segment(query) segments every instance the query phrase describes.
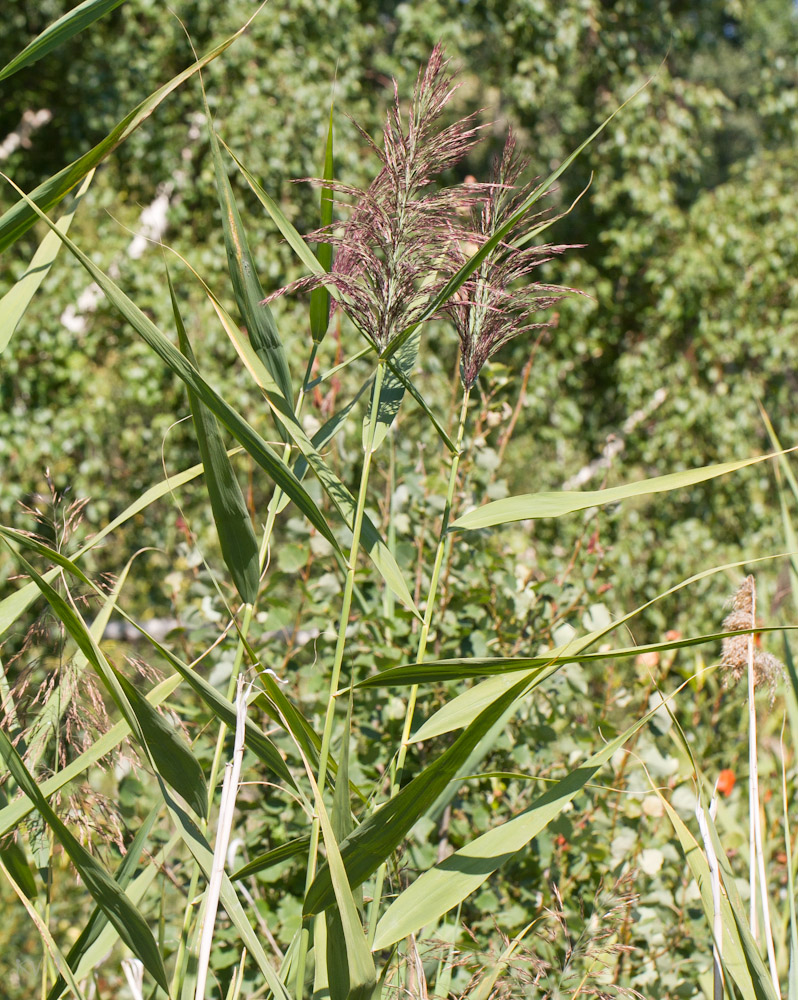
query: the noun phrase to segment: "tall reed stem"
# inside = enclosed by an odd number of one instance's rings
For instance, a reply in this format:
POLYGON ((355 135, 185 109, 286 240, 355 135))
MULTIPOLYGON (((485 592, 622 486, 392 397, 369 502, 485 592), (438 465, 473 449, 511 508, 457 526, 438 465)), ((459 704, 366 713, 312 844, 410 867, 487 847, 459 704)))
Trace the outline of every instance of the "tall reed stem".
MULTIPOLYGON (((329 760, 337 698, 346 643, 346 633, 350 617, 355 578, 371 463, 374 447, 379 402, 385 371, 385 361, 378 360, 369 414, 368 432, 364 450, 364 459, 353 524, 353 534, 346 575, 323 732, 319 758, 317 782, 321 795, 324 788, 329 760)), ((311 920, 302 929, 297 968, 296 991, 297 1000, 302 1000, 304 985, 304 974, 311 929, 311 920)), ((320 819, 315 814, 311 829, 306 880, 306 894, 315 876, 320 830, 320 819)))
MULTIPOLYGON (((448 532, 456 487, 470 395, 470 387, 466 387, 463 393, 454 452, 452 456, 447 492, 424 615, 417 648, 416 662, 420 663, 424 661, 435 604, 441 569, 450 543, 448 532)), ((399 751, 395 769, 392 773, 390 795, 394 796, 400 787, 417 697, 418 685, 413 685, 409 694, 399 751)), ((369 917, 368 938, 371 943, 374 938, 387 865, 383 863, 378 870, 375 879, 375 887, 369 917)))

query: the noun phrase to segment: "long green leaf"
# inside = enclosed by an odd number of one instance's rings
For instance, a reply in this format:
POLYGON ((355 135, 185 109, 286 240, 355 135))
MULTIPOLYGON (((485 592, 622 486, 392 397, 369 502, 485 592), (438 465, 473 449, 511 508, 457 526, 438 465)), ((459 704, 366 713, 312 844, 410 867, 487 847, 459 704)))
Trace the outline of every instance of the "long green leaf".
MULTIPOLYGON (((203 282, 206 291, 217 314, 240 357, 262 391, 280 425, 297 445, 304 459, 313 470, 328 496, 350 529, 355 521, 356 501, 352 494, 329 467, 307 435, 289 403, 285 398, 265 367, 211 291, 203 282)), ((361 543, 387 584, 405 606, 420 618, 419 613, 396 560, 368 515, 364 515, 361 532, 361 543)))
MULTIPOLYGON (((188 395, 212 512, 224 560, 242 600, 247 604, 254 604, 257 598, 260 576, 258 544, 242 492, 222 439, 216 418, 189 388, 188 395)), ((180 349, 192 365, 197 365, 183 324, 171 279, 167 271, 167 276, 180 349)))
POLYGON ((42 816, 68 855, 89 892, 114 926, 123 942, 129 947, 160 986, 168 993, 168 984, 161 956, 148 925, 136 907, 131 904, 119 886, 69 831, 46 801, 6 734, 0 729, 0 752, 14 779, 42 816))
MULTIPOLYGON (((729 901, 728 893, 723 893, 721 899, 723 927, 723 964, 745 1000, 762 1000, 763 994, 757 991, 752 980, 740 935, 740 929, 729 901)), ((702 905, 710 927, 713 919, 713 908, 709 867, 703 851, 695 838, 670 804, 655 788, 679 841, 686 860, 700 891, 702 905)), ((721 850, 718 856, 719 862, 725 853, 721 850)), ((730 883, 724 879, 724 884, 728 888, 730 883)), ((771 1000, 771 994, 765 995, 771 1000)))
POLYGON ((218 195, 222 211, 224 237, 232 286, 238 309, 244 321, 252 347, 274 379, 285 399, 291 401, 293 397, 290 374, 284 350, 269 306, 260 304, 265 296, 256 272, 246 235, 223 162, 207 99, 206 108, 218 195))
MULTIPOLYGON (((419 742, 466 726, 482 711, 514 683, 515 673, 508 673, 490 677, 457 696, 447 703, 425 722, 413 736, 410 742, 419 742)), ((604 627, 583 636, 576 636, 567 643, 551 651, 559 660, 542 669, 535 667, 527 676, 530 682, 534 679, 535 684, 541 684, 558 669, 561 662, 581 659, 585 650, 606 635, 629 622, 657 602, 707 577, 763 561, 771 560, 775 556, 768 556, 753 560, 743 560, 704 570, 678 583, 668 590, 604 627)))
POLYGON ((256 857, 238 869, 230 875, 231 881, 237 881, 268 869, 284 861, 307 854, 310 841, 310 837, 299 837, 256 857))
MULTIPOLYGON (((362 925, 339 847, 321 794, 309 771, 315 798, 316 809, 320 822, 327 854, 327 869, 330 874, 331 884, 345 947, 345 955, 331 955, 328 948, 328 968, 332 971, 329 960, 331 956, 337 967, 337 976, 330 978, 330 996, 335 1000, 371 1000, 376 988, 376 970, 362 925), (346 986, 341 982, 345 976, 346 986)), ((328 923, 328 935, 331 928, 328 923)))
POLYGON ((451 530, 477 529, 520 520, 557 517, 577 511, 618 502, 628 498, 652 495, 689 487, 746 467, 777 457, 777 452, 740 461, 724 463, 673 473, 663 476, 597 491, 569 491, 519 495, 490 503, 464 514, 452 523, 451 530))
MULTIPOLYGON (((328 329, 330 310, 330 294, 328 289, 324 286, 311 290, 309 309, 309 320, 312 339, 317 344, 321 343, 328 329)), ((334 176, 333 133, 333 102, 331 102, 322 178, 326 181, 331 181, 334 176)), ((320 227, 323 229, 331 225, 333 218, 333 192, 329 186, 322 185, 320 197, 320 227)), ((316 256, 322 268, 328 272, 332 269, 332 246, 329 242, 321 241, 316 246, 316 256)))
MULTIPOLYGON (((46 211, 56 204, 95 167, 123 142, 147 119, 166 97, 195 73, 221 54, 238 38, 247 31, 248 27, 263 5, 260 6, 241 29, 207 53, 142 102, 124 117, 106 137, 88 152, 41 184, 29 196, 41 210, 46 211)), ((0 216, 0 253, 15 242, 36 222, 37 214, 26 197, 0 216)))
POLYGON ((733 636, 798 630, 798 626, 763 626, 745 630, 721 632, 655 643, 590 652, 577 651, 575 643, 579 642, 582 650, 606 634, 606 630, 588 635, 534 657, 466 657, 424 662, 388 668, 361 680, 355 684, 356 688, 384 687, 389 688, 507 674, 568 662, 626 658, 653 652, 662 652, 720 641, 733 636))
MULTIPOLYGON (((161 359, 199 398, 220 420, 251 456, 292 499, 300 510, 340 554, 340 548, 324 517, 292 472, 256 431, 204 380, 200 374, 140 309, 64 234, 58 233, 59 237, 94 279, 114 307, 161 359)), ((52 230, 57 232, 53 224, 23 192, 23 198, 32 209, 52 230)))
MULTIPOLYGON (((50 232, 43 239, 24 274, 0 300, 0 355, 4 351, 40 285, 49 272, 50 268, 62 245, 56 235, 50 232)), ((77 193, 68 211, 55 223, 60 232, 67 233, 78 207, 93 179, 94 171, 90 171, 77 193)))
POLYGON ((556 784, 519 815, 477 838, 422 875, 396 898, 378 924, 373 949, 377 950, 387 947, 424 926, 433 922, 473 893, 488 877, 525 846, 551 822, 595 774, 653 715, 653 710, 556 784))
POLYGON ((0 71, 0 80, 5 79, 24 67, 34 63, 84 29, 120 5, 125 0, 86 0, 52 23, 30 43, 0 71))
MULTIPOLYGON (((104 684, 153 766, 191 805, 199 815, 205 816, 207 808, 207 794, 202 769, 187 743, 166 720, 107 660, 77 611, 35 571, 23 556, 9 545, 19 563, 39 588, 50 606, 104 684)), ((0 528, 0 534, 37 551, 48 550, 42 544, 22 534, 0 528)))
MULTIPOLYGON (((418 819, 425 814, 497 719, 526 692, 528 679, 523 676, 516 684, 483 710, 452 746, 417 775, 388 802, 364 821, 340 846, 350 887, 357 887, 389 857, 418 819)), ((320 912, 332 903, 334 898, 329 869, 325 864, 319 871, 306 896, 303 911, 306 915, 320 912)))

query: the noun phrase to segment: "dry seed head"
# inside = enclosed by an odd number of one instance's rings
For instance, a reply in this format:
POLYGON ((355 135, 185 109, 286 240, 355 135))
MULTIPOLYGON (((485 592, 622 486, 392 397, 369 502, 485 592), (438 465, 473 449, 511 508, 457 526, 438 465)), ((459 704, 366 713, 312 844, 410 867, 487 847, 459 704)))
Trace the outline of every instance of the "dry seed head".
MULTIPOLYGON (((749 575, 743 581, 732 599, 732 609, 723 621, 723 630, 728 631, 739 631, 753 629, 756 625, 754 612, 756 592, 754 577, 749 575)), ((729 687, 743 676, 748 669, 749 649, 749 635, 738 635, 725 638, 722 644, 721 666, 725 685, 729 687)), ((777 683, 784 673, 784 667, 779 658, 754 646, 753 656, 754 678, 755 685, 766 684, 769 688, 772 701, 777 683)))

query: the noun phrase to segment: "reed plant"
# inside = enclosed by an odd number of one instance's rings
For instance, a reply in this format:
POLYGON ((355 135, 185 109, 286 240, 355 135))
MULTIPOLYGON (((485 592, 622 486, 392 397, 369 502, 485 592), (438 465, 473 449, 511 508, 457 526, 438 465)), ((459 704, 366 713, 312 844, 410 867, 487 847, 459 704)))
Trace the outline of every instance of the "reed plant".
MULTIPOLYGON (((490 656, 468 644, 468 624, 455 622, 458 656, 438 656, 444 613, 455 605, 454 544, 466 550, 482 529, 585 511, 631 498, 685 489, 768 457, 692 469, 598 491, 537 493, 533 461, 526 495, 489 499, 462 476, 478 459, 479 439, 469 430, 484 367, 508 341, 554 331, 553 305, 573 291, 535 278, 570 248, 540 241, 558 217, 539 208, 559 176, 612 119, 606 121, 547 178, 527 183, 511 135, 490 179, 452 184, 457 165, 483 136, 476 114, 452 121, 453 77, 440 46, 434 49, 406 106, 396 90, 380 142, 360 133, 376 164, 374 182, 361 191, 335 177, 332 113, 320 178, 319 228, 304 237, 215 127, 207 100, 203 103, 229 270, 229 287, 213 290, 193 262, 164 250, 163 296, 172 306, 171 338, 67 235, 70 213, 53 223, 48 215, 78 184, 80 200, 96 168, 174 89, 225 51, 231 37, 137 107, 94 149, 20 199, 0 220, 0 246, 7 248, 39 221, 48 228, 32 266, 0 305, 0 344, 8 351, 28 304, 62 249, 79 261, 125 323, 185 386, 201 463, 152 486, 82 547, 67 549, 35 533, 0 526, 5 547, 24 581, 0 602, 0 629, 6 634, 42 599, 59 625, 65 667, 44 693, 18 685, 19 667, 1 672, 5 782, 0 812, 1 870, 41 938, 41 998, 107 996, 100 970, 124 954, 126 986, 132 996, 363 999, 376 996, 446 996, 453 991, 459 907, 569 808, 601 768, 658 713, 659 705, 639 714, 520 809, 502 805, 455 850, 424 857, 419 831, 484 764, 505 721, 534 702, 557 670, 580 659, 637 656, 638 649, 608 646, 606 639, 642 608, 558 643, 526 634, 526 655, 490 656), (220 545, 208 601, 217 609, 218 634, 189 656, 185 637, 158 638, 125 611, 123 593, 135 556, 110 589, 84 568, 105 537, 201 476, 220 545), (83 843, 58 803, 71 782, 97 777, 101 762, 125 746, 152 808, 136 820, 123 858, 114 871, 95 843, 83 843), (433 514, 436 526, 411 578, 405 547, 396 542, 397 420, 413 406, 425 457, 443 486, 407 534, 420 536, 433 514), (259 406, 246 416, 213 386, 215 374, 180 303, 185 286, 202 293, 259 393, 259 406), (274 575, 289 505, 338 599, 333 641, 327 645, 313 591, 296 571, 292 589, 277 591, 274 575), (262 226, 240 209, 229 171, 249 188, 306 273, 288 287, 266 295, 250 245, 262 226), (292 648, 305 625, 319 634, 314 682, 323 686, 318 714, 292 676, 292 656, 276 657, 261 621, 287 593, 292 648), (57 848, 64 852, 94 908, 70 938, 52 928, 57 848), (459 347, 459 393, 448 414, 424 399, 421 375, 443 336, 459 347), (138 630, 164 674, 157 684, 121 665, 102 636, 112 613, 138 630), (297 916, 290 936, 269 925, 258 899, 260 880, 291 863, 302 882, 278 890, 297 916), (308 295, 302 363, 293 369, 270 304, 279 295, 308 295), (65 718, 79 728, 91 677, 114 722, 59 758, 65 718), (314 425, 306 420, 310 399, 343 372, 356 383, 350 399, 314 425), (265 485, 269 503, 252 510, 235 464, 242 451, 265 485), (246 822, 258 808, 267 816, 293 811, 298 835, 275 844, 268 820, 246 822), (371 725, 376 703, 391 702, 396 727, 371 725), (375 514, 375 476, 388 482, 386 517, 375 514), (239 825, 247 827, 247 861, 236 864, 239 825), (346 432, 363 411, 358 455, 346 432), (325 369, 331 329, 339 339, 333 362, 325 369), (430 965, 426 948, 441 941, 438 961, 430 965), (408 856, 421 861, 412 874, 403 865, 408 856)), ((102 14, 107 4, 88 2, 59 22, 0 73, 2 80, 102 14)), ((572 951, 546 995, 596 995, 596 947, 572 951)), ((512 956, 537 933, 531 927, 465 987, 469 995, 485 999, 511 977, 512 956)), ((752 974, 752 996, 772 996, 760 977, 752 974)), ((753 619, 725 629, 752 636, 753 619)), ((744 930, 737 928, 746 958, 753 963, 744 930)), ((129 773, 116 756, 115 781, 129 773)), ((624 995, 616 983, 599 995, 624 995)))

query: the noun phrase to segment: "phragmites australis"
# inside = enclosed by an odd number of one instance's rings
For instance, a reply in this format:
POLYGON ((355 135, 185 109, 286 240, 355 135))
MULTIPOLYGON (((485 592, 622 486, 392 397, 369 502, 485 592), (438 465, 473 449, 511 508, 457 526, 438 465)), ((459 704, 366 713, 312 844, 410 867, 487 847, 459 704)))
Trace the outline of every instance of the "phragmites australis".
MULTIPOLYGON (((460 339, 462 355, 461 378, 467 390, 474 384, 483 365, 508 341, 533 330, 543 330, 556 324, 556 315, 546 320, 534 319, 535 315, 549 308, 574 289, 527 281, 528 276, 554 256, 572 247, 563 245, 526 246, 524 237, 532 220, 522 207, 535 185, 516 187, 515 183, 529 164, 516 153, 514 135, 509 133, 501 159, 494 166, 492 182, 481 202, 474 210, 474 237, 477 247, 484 244, 510 223, 509 228, 445 308, 452 319, 460 339)), ((460 245, 460 263, 465 263, 469 247, 460 245)))
POLYGON ((324 181, 333 190, 352 199, 351 216, 344 222, 310 234, 308 240, 330 242, 336 253, 330 274, 305 277, 268 297, 266 302, 288 291, 331 283, 339 290, 339 304, 365 336, 382 351, 394 336, 421 320, 452 270, 452 247, 470 236, 458 226, 458 220, 468 213, 472 199, 478 196, 479 186, 432 187, 436 177, 462 159, 477 140, 479 128, 474 114, 442 127, 441 118, 455 91, 440 45, 435 47, 426 68, 419 75, 407 120, 402 113, 397 86, 394 80, 394 98, 383 132, 382 149, 360 128, 361 134, 383 164, 379 174, 366 190, 324 181))
MULTIPOLYGON (((732 599, 732 609, 723 621, 723 630, 728 631, 739 631, 753 629, 755 625, 755 605, 756 593, 754 577, 749 575, 743 581, 732 599)), ((728 637, 723 640, 722 647, 721 666, 726 686, 736 683, 748 669, 750 644, 749 635, 743 634, 728 637)), ((753 649, 754 682, 756 686, 763 684, 767 685, 773 698, 777 682, 782 677, 784 670, 783 664, 772 654, 760 649, 754 642, 753 649)))

